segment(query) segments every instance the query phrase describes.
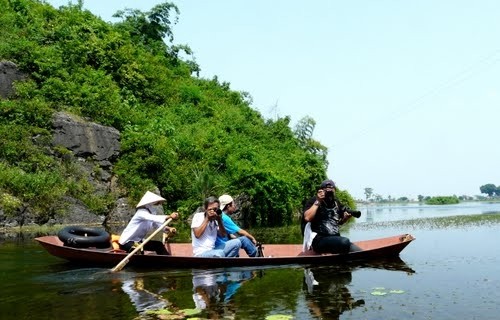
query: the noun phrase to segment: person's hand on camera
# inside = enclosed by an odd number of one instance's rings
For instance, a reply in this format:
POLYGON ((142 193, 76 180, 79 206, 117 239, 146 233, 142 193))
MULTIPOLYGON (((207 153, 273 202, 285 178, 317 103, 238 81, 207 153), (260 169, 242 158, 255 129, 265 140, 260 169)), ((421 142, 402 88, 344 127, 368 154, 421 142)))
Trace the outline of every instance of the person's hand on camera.
POLYGON ((349 220, 352 216, 349 212, 345 211, 344 212, 343 218, 340 220, 340 224, 343 224, 349 220))
POLYGON ((208 209, 206 213, 207 217, 209 220, 213 220, 217 218, 218 216, 217 212, 217 208, 213 209, 215 208, 212 208, 208 209))

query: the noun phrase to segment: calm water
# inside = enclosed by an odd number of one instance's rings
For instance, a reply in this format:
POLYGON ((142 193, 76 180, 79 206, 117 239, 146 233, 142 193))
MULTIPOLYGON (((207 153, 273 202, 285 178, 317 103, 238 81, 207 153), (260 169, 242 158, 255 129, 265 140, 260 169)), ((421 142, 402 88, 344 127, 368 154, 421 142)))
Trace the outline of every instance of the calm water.
POLYGON ((500 308, 500 257, 496 247, 500 242, 500 216, 497 204, 483 204, 477 207, 467 204, 448 208, 424 207, 376 207, 362 208, 363 219, 343 233, 354 241, 409 232, 418 238, 401 253, 400 260, 380 261, 373 263, 316 267, 298 266, 204 270, 177 270, 161 268, 153 271, 127 268, 118 273, 109 273, 108 269, 82 268, 68 264, 46 253, 33 241, 0 243, 0 319, 170 319, 189 318, 194 309, 203 311, 195 316, 203 318, 248 319, 264 319, 271 315, 284 315, 294 319, 497 319, 500 308), (152 314, 159 310, 174 312, 174 316, 152 314), (458 217, 409 220, 415 218, 454 216, 458 217))
POLYGON ((471 215, 492 213, 496 213, 500 212, 500 202, 494 203, 472 202, 459 203, 461 204, 436 206, 415 203, 391 205, 362 205, 357 208, 363 213, 358 222, 370 222, 391 221, 435 217, 442 217, 454 215, 471 215))

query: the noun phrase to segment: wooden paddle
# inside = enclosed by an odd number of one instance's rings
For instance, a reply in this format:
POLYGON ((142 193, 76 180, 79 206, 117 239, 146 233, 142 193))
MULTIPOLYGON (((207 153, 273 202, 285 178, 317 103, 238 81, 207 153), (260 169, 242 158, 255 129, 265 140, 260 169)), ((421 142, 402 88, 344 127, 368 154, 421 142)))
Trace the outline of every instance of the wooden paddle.
POLYGON ((132 251, 123 259, 113 268, 110 270, 113 272, 117 272, 123 269, 123 268, 129 261, 130 257, 143 248, 145 244, 151 240, 154 236, 165 228, 166 228, 168 224, 172 221, 172 218, 169 218, 157 229, 147 238, 138 246, 132 251))

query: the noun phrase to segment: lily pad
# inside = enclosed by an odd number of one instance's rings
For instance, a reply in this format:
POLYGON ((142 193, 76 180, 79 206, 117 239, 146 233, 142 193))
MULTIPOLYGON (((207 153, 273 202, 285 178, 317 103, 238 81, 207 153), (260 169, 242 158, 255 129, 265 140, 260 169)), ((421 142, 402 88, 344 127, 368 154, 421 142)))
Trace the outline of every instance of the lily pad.
POLYGON ((276 314, 274 315, 270 315, 266 316, 265 320, 288 320, 293 319, 293 316, 289 315, 284 315, 276 314))
POLYGON ((203 311, 200 309, 184 309, 179 311, 184 314, 186 316, 192 316, 200 313, 203 311))
POLYGON ((399 294, 405 293, 405 291, 403 290, 390 290, 390 293, 399 294))
POLYGON ((383 296, 387 294, 387 292, 383 291, 375 291, 371 292, 372 295, 379 296, 383 296))
POLYGON ((146 314, 165 315, 169 315, 173 313, 167 309, 160 309, 158 310, 148 310, 147 309, 146 314))

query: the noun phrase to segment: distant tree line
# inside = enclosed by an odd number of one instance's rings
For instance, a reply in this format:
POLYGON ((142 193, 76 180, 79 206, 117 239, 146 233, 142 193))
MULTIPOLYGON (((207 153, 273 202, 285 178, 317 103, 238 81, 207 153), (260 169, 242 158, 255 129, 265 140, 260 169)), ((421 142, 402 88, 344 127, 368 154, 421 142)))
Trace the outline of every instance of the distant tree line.
MULTIPOLYGON (((422 203, 433 204, 450 204, 457 203, 460 201, 464 201, 483 200, 483 197, 479 196, 471 197, 473 196, 464 195, 458 196, 454 195, 450 196, 436 196, 432 197, 430 196, 418 195, 417 198, 418 202, 422 203)), ((364 189, 365 196, 366 202, 387 203, 392 203, 397 202, 401 203, 414 201, 416 201, 405 196, 400 197, 396 198, 389 195, 385 198, 379 194, 373 193, 374 189, 368 187, 364 189)))

